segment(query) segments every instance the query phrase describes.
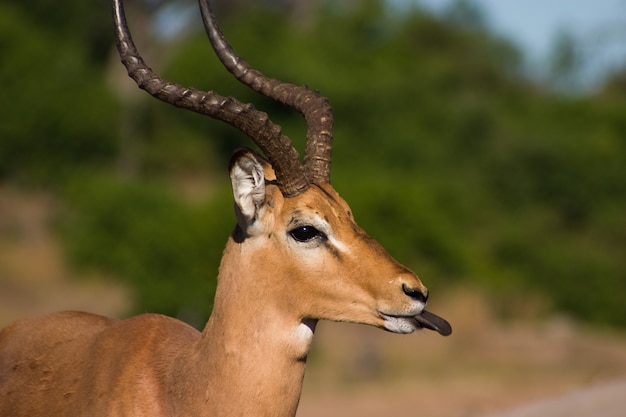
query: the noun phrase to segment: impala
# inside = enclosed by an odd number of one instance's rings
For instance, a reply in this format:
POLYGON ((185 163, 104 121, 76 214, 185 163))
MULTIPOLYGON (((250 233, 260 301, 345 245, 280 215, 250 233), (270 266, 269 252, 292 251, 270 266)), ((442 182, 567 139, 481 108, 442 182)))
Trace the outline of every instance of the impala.
POLYGON ((121 321, 82 312, 63 312, 16 322, 0 332, 0 417, 108 416, 256 416, 294 416, 300 396, 306 361, 316 324, 321 319, 369 324, 396 333, 410 333, 423 327, 447 336, 452 331, 447 321, 425 310, 429 293, 416 275, 396 261, 355 223, 350 208, 330 184, 330 160, 333 117, 327 99, 312 90, 265 77, 237 55, 223 37, 206 0, 200 0, 201 13, 212 46, 227 70, 249 87, 300 112, 307 121, 307 145, 303 164, 290 141, 265 113, 235 99, 170 83, 152 71, 137 52, 128 30, 121 0, 112 0, 117 46, 123 63, 138 86, 159 100, 224 121, 246 133, 258 146, 265 156, 248 149, 239 149, 232 158, 230 169, 237 224, 227 243, 220 266, 212 314, 202 333, 173 318, 149 313, 121 321))

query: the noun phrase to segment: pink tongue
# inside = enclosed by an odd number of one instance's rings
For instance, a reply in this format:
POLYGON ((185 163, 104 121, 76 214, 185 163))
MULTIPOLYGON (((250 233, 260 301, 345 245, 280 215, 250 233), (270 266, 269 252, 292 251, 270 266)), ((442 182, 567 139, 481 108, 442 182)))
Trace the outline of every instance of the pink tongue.
POLYGON ((448 336, 452 333, 452 329, 449 323, 444 319, 428 311, 424 310, 420 315, 415 316, 415 320, 422 326, 425 328, 436 331, 440 334, 444 336, 448 336))

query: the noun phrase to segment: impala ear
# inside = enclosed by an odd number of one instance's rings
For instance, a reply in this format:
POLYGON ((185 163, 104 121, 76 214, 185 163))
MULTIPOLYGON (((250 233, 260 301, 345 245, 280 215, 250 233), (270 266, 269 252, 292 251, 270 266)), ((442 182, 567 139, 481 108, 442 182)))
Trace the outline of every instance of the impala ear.
POLYGON ((251 150, 246 148, 241 148, 235 152, 231 160, 230 167, 230 174, 236 209, 237 220, 242 230, 247 230, 250 225, 257 219, 259 209, 261 208, 265 200, 265 182, 263 158, 258 155, 251 150))

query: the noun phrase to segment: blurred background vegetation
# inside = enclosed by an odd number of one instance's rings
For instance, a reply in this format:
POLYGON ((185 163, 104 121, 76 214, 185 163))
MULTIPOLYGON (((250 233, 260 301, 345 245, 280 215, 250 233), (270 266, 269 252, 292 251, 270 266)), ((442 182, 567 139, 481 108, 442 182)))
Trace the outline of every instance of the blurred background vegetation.
MULTIPOLYGON (((523 72, 524 56, 514 44, 493 34, 476 7, 466 1, 455 2, 445 13, 435 16, 417 6, 398 11, 381 0, 351 1, 216 1, 224 32, 241 56, 272 77, 312 86, 330 98, 336 114, 333 185, 351 205, 358 222, 399 260, 416 271, 433 290, 450 285, 480 286, 500 300, 501 315, 523 312, 527 300, 542 299, 549 311, 559 311, 587 322, 626 328, 626 70, 618 67, 596 90, 584 92, 567 88, 573 65, 571 41, 556 44, 553 78, 545 83, 529 80, 523 72)), ((229 126, 167 106, 145 95, 127 78, 114 50, 108 1, 5 0, 0 6, 0 83, 0 185, 55 193, 61 203, 56 224, 68 258, 77 271, 101 271, 135 288, 134 312, 158 311, 202 324, 210 312, 218 263, 228 234, 235 225, 226 166, 233 148, 251 142, 229 126)), ((194 1, 126 1, 132 31, 150 66, 176 82, 235 96, 268 112, 302 149, 304 124, 298 115, 243 88, 219 65, 204 35, 194 1)))

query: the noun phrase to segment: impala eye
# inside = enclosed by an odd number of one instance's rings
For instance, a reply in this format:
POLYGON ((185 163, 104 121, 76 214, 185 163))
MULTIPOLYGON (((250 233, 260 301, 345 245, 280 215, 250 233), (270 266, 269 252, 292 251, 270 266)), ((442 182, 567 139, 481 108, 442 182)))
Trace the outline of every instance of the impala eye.
POLYGON ((299 242, 307 242, 317 238, 323 238, 326 236, 313 226, 301 226, 289 231, 290 236, 295 240, 299 242))

